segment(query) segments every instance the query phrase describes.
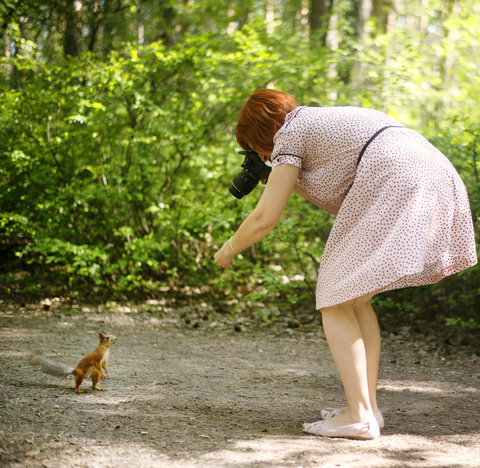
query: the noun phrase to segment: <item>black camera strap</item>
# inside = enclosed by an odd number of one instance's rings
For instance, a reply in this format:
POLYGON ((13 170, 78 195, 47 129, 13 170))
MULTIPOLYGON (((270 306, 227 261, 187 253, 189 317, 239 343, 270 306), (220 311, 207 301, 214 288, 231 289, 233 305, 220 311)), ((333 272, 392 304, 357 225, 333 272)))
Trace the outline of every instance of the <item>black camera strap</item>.
POLYGON ((356 166, 358 167, 362 157, 370 143, 377 137, 380 133, 389 128, 407 128, 403 126, 399 126, 389 125, 391 126, 386 126, 377 131, 367 142, 363 147, 358 158, 356 166))

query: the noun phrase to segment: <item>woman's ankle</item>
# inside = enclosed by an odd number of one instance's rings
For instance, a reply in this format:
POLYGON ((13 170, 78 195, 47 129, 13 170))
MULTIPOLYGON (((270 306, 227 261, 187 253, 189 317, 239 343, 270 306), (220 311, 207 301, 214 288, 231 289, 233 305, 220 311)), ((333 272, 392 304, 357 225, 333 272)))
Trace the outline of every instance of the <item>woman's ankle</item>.
POLYGON ((356 422, 360 422, 369 420, 373 418, 374 418, 374 416, 373 409, 369 408, 365 408, 361 404, 360 407, 353 409, 347 409, 347 411, 352 421, 356 422))

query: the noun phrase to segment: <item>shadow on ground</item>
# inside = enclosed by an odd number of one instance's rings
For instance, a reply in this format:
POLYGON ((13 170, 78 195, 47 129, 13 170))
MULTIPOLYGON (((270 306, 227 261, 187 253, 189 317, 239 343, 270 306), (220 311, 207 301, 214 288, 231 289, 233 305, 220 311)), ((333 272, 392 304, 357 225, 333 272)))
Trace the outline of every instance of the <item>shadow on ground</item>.
POLYGON ((239 333, 217 320, 194 330, 169 317, 137 316, 130 314, 87 313, 69 317, 32 311, 19 317, 4 310, 0 315, 0 465, 8 467, 215 467, 420 467, 477 468, 480 464, 480 425, 477 418, 480 396, 479 362, 475 357, 460 353, 449 357, 422 351, 421 344, 392 337, 385 339, 379 386, 379 400, 387 424, 381 438, 372 441, 363 441, 317 438, 301 432, 302 422, 317 420, 321 409, 343 405, 342 389, 320 327, 294 331, 267 325, 239 333), (57 379, 28 366, 28 353, 40 350, 47 356, 73 366, 97 345, 97 332, 104 329, 120 338, 112 350, 109 366, 112 379, 106 381, 107 392, 94 391, 88 382, 83 382, 84 394, 74 394, 72 379, 57 379))

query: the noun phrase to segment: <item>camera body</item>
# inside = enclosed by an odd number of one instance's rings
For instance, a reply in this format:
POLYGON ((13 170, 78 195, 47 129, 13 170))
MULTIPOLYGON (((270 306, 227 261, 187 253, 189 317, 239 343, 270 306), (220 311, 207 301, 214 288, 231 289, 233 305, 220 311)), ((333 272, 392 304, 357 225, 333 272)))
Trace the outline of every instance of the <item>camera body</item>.
POLYGON ((240 199, 247 195, 257 186, 259 181, 268 177, 272 169, 263 162, 257 152, 249 150, 251 151, 240 151, 239 154, 246 156, 242 165, 242 169, 235 177, 230 185, 229 190, 232 195, 238 199, 240 199))

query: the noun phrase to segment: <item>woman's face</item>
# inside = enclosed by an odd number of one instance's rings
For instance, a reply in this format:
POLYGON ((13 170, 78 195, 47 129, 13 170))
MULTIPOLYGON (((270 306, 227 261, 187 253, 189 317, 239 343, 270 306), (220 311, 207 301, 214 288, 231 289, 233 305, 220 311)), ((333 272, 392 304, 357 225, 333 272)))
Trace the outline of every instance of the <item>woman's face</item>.
POLYGON ((258 153, 263 162, 270 161, 271 161, 271 150, 270 152, 257 147, 253 145, 249 145, 254 151, 258 153))
POLYGON ((270 153, 264 152, 258 152, 259 155, 263 162, 271 161, 271 151, 270 153))

